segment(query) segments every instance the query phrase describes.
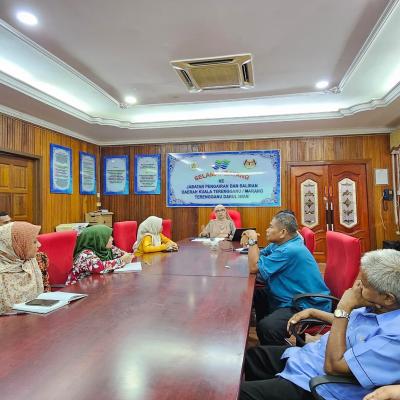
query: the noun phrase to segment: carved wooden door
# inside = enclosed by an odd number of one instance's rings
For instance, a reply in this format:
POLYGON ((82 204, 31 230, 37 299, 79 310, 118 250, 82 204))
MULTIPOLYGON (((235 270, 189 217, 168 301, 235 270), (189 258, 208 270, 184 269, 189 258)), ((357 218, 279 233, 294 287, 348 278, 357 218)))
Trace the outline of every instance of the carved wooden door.
POLYGON ((8 212, 13 220, 22 221, 34 222, 34 198, 33 175, 34 171, 33 160, 0 154, 0 210, 8 212))
POLYGON ((369 229, 368 206, 366 167, 363 163, 335 164, 313 164, 297 166, 290 166, 290 207, 296 214, 299 225, 308 227, 316 233, 316 250, 314 254, 318 261, 325 261, 326 255, 326 243, 325 239, 327 230, 333 230, 351 235, 360 238, 363 253, 371 248, 369 229))

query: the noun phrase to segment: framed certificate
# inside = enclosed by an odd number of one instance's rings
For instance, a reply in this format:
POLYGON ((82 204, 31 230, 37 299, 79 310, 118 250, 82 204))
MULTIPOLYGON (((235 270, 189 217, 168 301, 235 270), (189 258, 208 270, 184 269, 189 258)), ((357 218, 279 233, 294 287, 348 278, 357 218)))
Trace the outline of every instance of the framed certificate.
POLYGON ((161 154, 153 154, 151 155, 135 155, 135 166, 134 170, 135 174, 134 185, 134 190, 135 194, 161 194, 161 154))
POLYGON ((96 159, 95 155, 83 152, 79 152, 80 187, 80 194, 89 195, 96 194, 96 159))
POLYGON ((72 192, 72 149, 60 145, 50 144, 50 193, 71 194, 72 192))
POLYGON ((105 195, 125 195, 129 194, 129 157, 125 155, 121 156, 116 156, 104 157, 103 174, 103 179, 104 185, 103 189, 105 195))

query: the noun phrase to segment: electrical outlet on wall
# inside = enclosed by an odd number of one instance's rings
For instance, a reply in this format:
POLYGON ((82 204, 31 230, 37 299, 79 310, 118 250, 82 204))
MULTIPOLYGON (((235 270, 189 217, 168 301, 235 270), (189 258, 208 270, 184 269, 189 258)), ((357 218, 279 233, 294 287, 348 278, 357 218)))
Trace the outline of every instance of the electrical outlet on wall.
POLYGON ((393 190, 391 189, 384 189, 383 192, 383 200, 389 201, 393 201, 393 190))

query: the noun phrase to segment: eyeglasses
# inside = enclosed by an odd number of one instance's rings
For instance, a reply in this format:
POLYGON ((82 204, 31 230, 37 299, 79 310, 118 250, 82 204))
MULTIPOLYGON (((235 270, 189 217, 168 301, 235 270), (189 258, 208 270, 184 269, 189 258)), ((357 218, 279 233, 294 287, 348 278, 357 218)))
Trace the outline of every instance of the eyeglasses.
POLYGON ((224 209, 219 209, 215 210, 215 212, 222 212, 227 210, 224 209))

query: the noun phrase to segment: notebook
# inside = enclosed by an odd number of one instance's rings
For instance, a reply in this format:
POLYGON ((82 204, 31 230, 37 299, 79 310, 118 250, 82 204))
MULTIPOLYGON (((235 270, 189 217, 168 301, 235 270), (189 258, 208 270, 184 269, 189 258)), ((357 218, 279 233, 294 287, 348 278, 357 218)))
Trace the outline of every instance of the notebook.
POLYGON ((124 267, 116 269, 112 272, 117 273, 122 273, 135 272, 142 271, 142 267, 141 262, 132 262, 134 263, 129 263, 124 266, 124 267))
POLYGON ((68 304, 71 302, 82 298, 88 296, 87 294, 82 294, 66 292, 62 292, 46 292, 41 294, 34 299, 30 301, 23 303, 18 303, 13 305, 13 310, 23 311, 29 313, 34 313, 45 314, 51 312, 68 304), (48 300, 53 300, 56 302, 48 302, 48 300), (35 304, 43 304, 41 305, 33 305, 35 304), (32 303, 30 305, 26 303, 32 303))
POLYGON ((236 228, 234 235, 232 239, 232 241, 240 241, 241 239, 242 233, 247 230, 256 230, 256 228, 236 228))

